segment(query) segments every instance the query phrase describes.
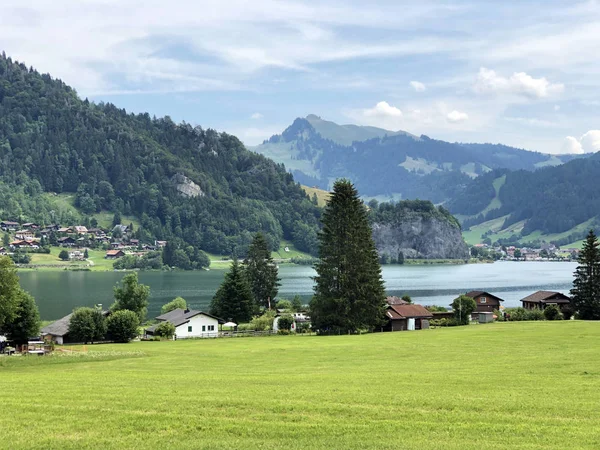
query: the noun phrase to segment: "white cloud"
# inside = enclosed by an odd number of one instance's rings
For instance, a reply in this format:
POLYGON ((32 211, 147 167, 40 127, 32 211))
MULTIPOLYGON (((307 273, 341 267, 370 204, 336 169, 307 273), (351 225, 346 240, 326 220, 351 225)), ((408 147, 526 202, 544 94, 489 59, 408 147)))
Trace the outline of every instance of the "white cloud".
POLYGON ((583 135, 580 139, 581 145, 584 153, 590 153, 600 151, 600 130, 590 130, 583 135))
POLYGON ((493 70, 482 67, 479 72, 474 87, 475 92, 480 93, 505 93, 524 96, 530 98, 538 99, 547 97, 551 95, 560 93, 564 91, 564 85, 560 83, 551 83, 545 77, 535 78, 524 72, 516 72, 509 78, 499 75, 493 70))
POLYGON ((363 116, 370 118, 402 118, 402 111, 396 107, 392 106, 385 101, 380 101, 372 108, 363 110, 363 116))
POLYGON ((469 117, 467 113, 456 111, 458 110, 454 110, 452 111, 446 115, 446 120, 451 123, 459 123, 467 121, 469 117))
POLYGON ((592 153, 600 151, 600 130, 591 130, 587 132, 579 139, 572 136, 567 136, 564 140, 561 149, 561 153, 570 153, 575 154, 592 153))
POLYGON ((411 80, 410 85, 416 92, 422 92, 426 90, 426 86, 422 82, 416 81, 412 81, 411 80))
POLYGON ((564 140, 561 149, 560 153, 569 154, 582 154, 583 150, 581 144, 578 139, 572 136, 567 136, 564 140))
POLYGON ((259 113, 260 112, 255 112, 249 117, 254 120, 259 120, 263 118, 264 117, 263 114, 259 113))
POLYGON ((530 126, 540 127, 544 127, 548 128, 557 126, 557 123, 541 119, 534 118, 520 117, 506 117, 505 120, 530 126))

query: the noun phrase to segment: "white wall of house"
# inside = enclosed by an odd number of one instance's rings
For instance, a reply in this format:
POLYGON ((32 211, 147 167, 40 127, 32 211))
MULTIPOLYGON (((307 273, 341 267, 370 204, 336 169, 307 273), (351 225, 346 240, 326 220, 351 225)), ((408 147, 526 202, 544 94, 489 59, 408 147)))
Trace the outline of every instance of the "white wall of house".
POLYGON ((218 337, 218 322, 216 319, 207 316, 202 313, 191 318, 188 322, 177 327, 175 334, 177 338, 202 337, 218 337))

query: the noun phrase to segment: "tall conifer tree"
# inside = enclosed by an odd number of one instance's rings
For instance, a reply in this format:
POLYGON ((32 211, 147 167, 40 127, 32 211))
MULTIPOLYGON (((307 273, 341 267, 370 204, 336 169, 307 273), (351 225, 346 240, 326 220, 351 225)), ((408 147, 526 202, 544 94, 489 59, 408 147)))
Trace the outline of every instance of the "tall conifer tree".
POLYGON ((212 300, 210 307, 210 313, 227 321, 232 320, 237 323, 250 321, 252 317, 253 307, 253 296, 252 291, 244 270, 236 258, 232 263, 230 271, 225 276, 225 278, 212 300))
POLYGON ((245 270, 252 289, 254 299, 255 309, 263 308, 268 309, 275 306, 275 298, 278 292, 278 287, 280 286, 277 267, 272 258, 268 243, 264 235, 259 232, 255 236, 249 248, 247 256, 244 262, 245 270))
POLYGON ((588 320, 600 320, 600 252, 598 240, 593 230, 590 230, 580 252, 579 259, 579 264, 574 274, 575 278, 571 292, 573 309, 578 312, 581 319, 588 320))
POLYGON ((372 329, 382 325, 384 319, 385 303, 385 293, 379 261, 365 207, 352 183, 346 180, 339 180, 335 182, 333 191, 322 217, 323 229, 319 236, 319 262, 314 266, 317 272, 315 294, 311 303, 311 320, 316 328, 323 331, 332 331, 353 332, 363 328, 372 329))

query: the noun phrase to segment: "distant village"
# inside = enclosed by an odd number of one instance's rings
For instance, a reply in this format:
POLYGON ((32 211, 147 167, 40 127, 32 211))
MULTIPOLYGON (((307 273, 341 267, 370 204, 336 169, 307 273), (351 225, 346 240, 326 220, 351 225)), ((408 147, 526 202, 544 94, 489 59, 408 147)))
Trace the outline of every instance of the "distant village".
POLYGON ((471 256, 477 258, 510 261, 574 261, 578 259, 580 249, 576 248, 559 248, 554 244, 542 243, 539 248, 533 248, 527 246, 519 247, 513 245, 509 246, 492 245, 482 243, 471 246, 471 256))
POLYGON ((12 255, 16 263, 27 263, 29 258, 14 258, 15 254, 20 255, 27 255, 27 253, 42 253, 51 246, 62 248, 67 252, 68 260, 75 261, 82 261, 86 259, 86 249, 101 249, 105 251, 104 259, 117 259, 127 255, 142 256, 148 252, 160 250, 166 245, 167 241, 156 240, 152 243, 143 243, 135 238, 132 225, 117 224, 112 229, 94 228, 88 228, 82 225, 69 226, 65 227, 58 224, 44 226, 34 223, 20 223, 12 221, 0 221, 0 228, 4 234, 0 250, 0 255, 12 255))

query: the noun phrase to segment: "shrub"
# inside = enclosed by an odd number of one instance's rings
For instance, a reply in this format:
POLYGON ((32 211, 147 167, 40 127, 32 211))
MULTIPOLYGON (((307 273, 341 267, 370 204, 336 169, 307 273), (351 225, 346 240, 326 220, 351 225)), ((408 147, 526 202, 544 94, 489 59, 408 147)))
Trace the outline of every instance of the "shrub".
POLYGON ((514 321, 536 321, 545 320, 544 314, 542 310, 538 309, 528 310, 520 307, 507 310, 507 320, 514 321))
POLYGON ((175 327, 171 322, 165 321, 156 326, 154 334, 157 336, 165 338, 172 338, 175 333, 175 327))
POLYGON ((63 261, 68 261, 69 259, 69 254, 67 250, 63 250, 58 254, 59 258, 63 261))
POLYGON ((288 314, 287 314, 280 316, 278 322, 278 330, 280 331, 285 330, 289 332, 291 330, 293 323, 294 325, 294 320, 292 316, 288 314))
POLYGON ((525 320, 530 321, 538 321, 545 320, 545 318, 543 310, 539 309, 534 309, 530 310, 527 310, 526 316, 525 320))
POLYGON ((556 305, 548 305, 543 311, 544 318, 547 320, 552 321, 557 320, 561 320, 563 319, 563 315, 560 310, 556 305))
POLYGON ((502 322, 505 321, 504 314, 498 310, 494 310, 493 313, 494 316, 496 317, 495 320, 498 321, 502 322))
POLYGON ((261 331, 267 331, 272 330, 273 326, 273 321, 275 317, 275 311, 267 311, 261 316, 254 317, 251 321, 252 330, 261 331))
POLYGON ((188 307, 187 306, 186 300, 181 297, 177 297, 170 302, 162 306, 161 310, 161 314, 165 314, 179 308, 184 310, 188 307))
POLYGON ((464 325, 468 324, 472 313, 476 310, 476 305, 475 300, 470 297, 463 295, 461 295, 453 301, 452 306, 454 312, 454 316, 455 320, 464 325))
POLYGON ((74 340, 85 343, 103 340, 107 329, 105 317, 99 309, 84 307, 75 310, 71 316, 69 326, 69 333, 74 340))
POLYGON ((107 324, 108 332, 114 341, 123 343, 128 342, 138 335, 139 317, 135 312, 128 310, 120 310, 112 313, 107 320, 107 324))

